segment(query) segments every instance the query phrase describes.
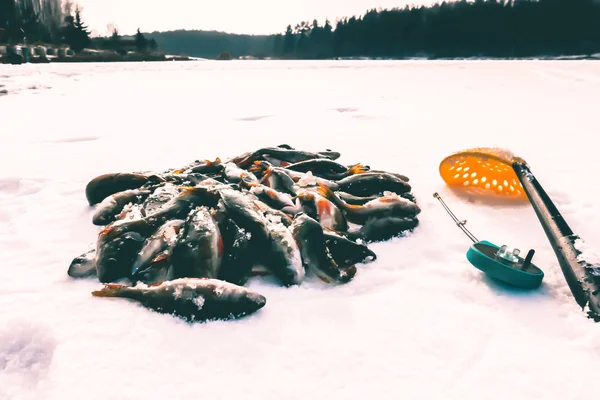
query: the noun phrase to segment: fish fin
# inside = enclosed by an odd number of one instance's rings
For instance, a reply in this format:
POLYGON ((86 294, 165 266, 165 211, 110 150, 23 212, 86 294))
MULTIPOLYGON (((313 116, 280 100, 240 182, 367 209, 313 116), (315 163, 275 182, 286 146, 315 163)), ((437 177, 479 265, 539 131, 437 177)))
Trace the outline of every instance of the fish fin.
MULTIPOLYGON (((256 161, 254 161, 252 165, 248 167, 248 171, 251 172, 260 172, 264 173, 265 169, 265 165, 264 161, 258 160, 256 161)), ((267 168, 269 167, 271 166, 267 166, 267 168)))
POLYGON ((223 236, 221 235, 219 235, 218 244, 217 243, 218 250, 218 254, 220 258, 223 255, 224 251, 224 243, 223 236))
POLYGON ((221 161, 220 157, 217 157, 213 163, 214 164, 219 165, 217 164, 221 164, 222 161, 221 161))
POLYGON ((149 287, 154 287, 162 285, 165 282, 159 281, 161 282, 157 282, 150 284, 146 285, 149 287))
POLYGON ((282 167, 286 167, 288 166, 292 164, 290 163, 285 161, 281 161, 280 163, 282 167))
POLYGON ((150 263, 154 263, 159 262, 166 260, 169 256, 167 251, 164 251, 160 253, 153 258, 150 263))
POLYGON ((319 194, 327 199, 333 203, 333 204, 342 209, 351 208, 352 206, 347 204, 343 201, 328 187, 320 183, 318 183, 318 188, 317 190, 319 194))
POLYGON ((362 164, 358 163, 359 164, 352 165, 348 170, 348 174, 352 175, 357 174, 361 174, 366 172, 367 170, 362 164))
MULTIPOLYGON (((267 180, 273 172, 273 168, 270 166, 263 172, 263 176, 259 182, 260 184, 264 184, 263 182, 267 181, 267 180)), ((269 187, 271 187, 267 184, 264 185, 269 187)))
POLYGON ((173 170, 172 174, 176 175, 184 173, 185 170, 183 169, 179 169, 174 171, 173 170))
POLYGON ((320 275, 317 275, 318 278, 324 282, 329 284, 330 282, 331 284, 331 281, 324 277, 320 275))
POLYGON ((121 289, 125 288, 125 285, 115 284, 105 284, 104 288, 100 290, 94 291, 92 293, 93 296, 100 297, 119 297, 121 290, 121 289))

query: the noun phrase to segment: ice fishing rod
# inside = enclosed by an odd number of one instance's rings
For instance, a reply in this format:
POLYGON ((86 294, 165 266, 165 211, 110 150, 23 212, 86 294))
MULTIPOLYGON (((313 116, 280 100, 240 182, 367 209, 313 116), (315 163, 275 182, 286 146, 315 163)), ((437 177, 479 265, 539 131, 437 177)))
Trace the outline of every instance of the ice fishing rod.
POLYGON ((600 322, 600 265, 588 263, 575 243, 582 239, 573 232, 524 159, 514 156, 510 151, 496 148, 475 148, 451 154, 440 163, 440 174, 447 184, 468 189, 482 190, 507 197, 528 199, 533 208, 553 249, 564 276, 576 302, 596 322, 600 322))
POLYGON ((506 245, 498 246, 486 240, 480 241, 465 227, 467 220, 460 221, 449 208, 437 192, 432 195, 440 202, 447 212, 459 227, 473 243, 468 250, 466 256, 469 262, 478 269, 490 276, 512 286, 527 289, 533 289, 538 287, 542 282, 544 275, 543 271, 531 262, 535 252, 532 248, 524 259, 519 256, 520 252, 519 248, 510 248, 506 245))

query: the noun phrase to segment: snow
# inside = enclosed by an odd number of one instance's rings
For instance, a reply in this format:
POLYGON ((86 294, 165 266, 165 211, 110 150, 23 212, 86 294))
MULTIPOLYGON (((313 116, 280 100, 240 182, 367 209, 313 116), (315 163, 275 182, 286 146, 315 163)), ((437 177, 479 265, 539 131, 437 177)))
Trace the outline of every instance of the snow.
POLYGON ((588 399, 600 359, 600 330, 574 302, 553 252, 531 206, 473 198, 445 186, 437 171, 442 158, 462 148, 500 146, 524 158, 574 231, 593 248, 600 248, 600 210, 595 201, 600 189, 600 156, 596 145, 600 64, 589 61, 529 61, 355 61, 331 62, 259 61, 0 66, 0 84, 7 94, 0 97, 0 266, 0 400, 86 398, 150 399, 364 399, 588 399), (408 175, 422 210, 419 227, 411 236, 369 246, 379 255, 376 262, 361 266, 353 282, 339 287, 308 279, 301 287, 284 288, 268 277, 256 278, 247 285, 265 295, 268 303, 257 313, 242 320, 191 325, 169 316, 154 313, 126 300, 92 298, 91 291, 102 288, 95 279, 73 280, 65 274, 72 259, 85 252, 101 228, 93 226, 83 190, 90 179, 104 173, 169 169, 184 166, 197 159, 224 159, 261 147, 285 143, 308 151, 339 150, 343 164, 359 163, 408 175), (435 191, 478 238, 536 252, 533 261, 546 272, 542 286, 536 291, 515 290, 484 276, 464 257, 470 243, 432 195, 435 191))

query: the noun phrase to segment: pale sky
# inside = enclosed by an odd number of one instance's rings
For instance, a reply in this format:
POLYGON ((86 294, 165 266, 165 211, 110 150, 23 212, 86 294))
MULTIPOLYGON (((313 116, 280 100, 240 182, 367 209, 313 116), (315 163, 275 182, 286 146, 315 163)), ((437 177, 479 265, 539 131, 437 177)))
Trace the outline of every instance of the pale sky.
POLYGON ((82 7, 82 17, 84 21, 96 35, 104 35, 108 33, 107 25, 111 23, 117 26, 120 34, 133 34, 139 26, 142 31, 186 29, 215 30, 234 33, 267 34, 283 32, 288 24, 294 25, 300 21, 317 19, 321 23, 328 17, 333 24, 338 17, 364 14, 369 9, 403 7, 407 5, 433 4, 435 0, 299 0, 295 1, 275 0, 137 0, 74 0, 82 7))

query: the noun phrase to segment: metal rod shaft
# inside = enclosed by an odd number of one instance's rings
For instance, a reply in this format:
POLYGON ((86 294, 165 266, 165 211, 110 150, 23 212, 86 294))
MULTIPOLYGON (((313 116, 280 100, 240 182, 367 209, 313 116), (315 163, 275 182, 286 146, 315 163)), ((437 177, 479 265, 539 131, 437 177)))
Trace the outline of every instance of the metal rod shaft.
POLYGON ((437 192, 432 195, 437 199, 438 199, 447 212, 452 218, 462 231, 475 243, 479 241, 464 225, 465 223, 462 221, 458 220, 458 219, 449 208, 442 199, 440 195, 437 192))
POLYGON ((518 177, 531 203, 553 249, 572 293, 576 301, 582 308, 589 307, 588 316, 596 321, 600 321, 600 265, 593 265, 578 259, 581 253, 575 246, 575 241, 581 238, 575 235, 552 201, 528 167, 524 162, 515 162, 512 166, 518 177))

